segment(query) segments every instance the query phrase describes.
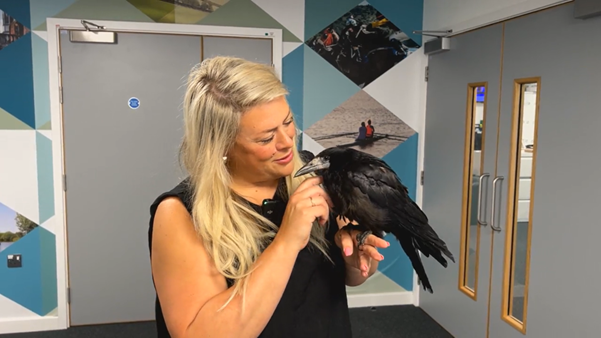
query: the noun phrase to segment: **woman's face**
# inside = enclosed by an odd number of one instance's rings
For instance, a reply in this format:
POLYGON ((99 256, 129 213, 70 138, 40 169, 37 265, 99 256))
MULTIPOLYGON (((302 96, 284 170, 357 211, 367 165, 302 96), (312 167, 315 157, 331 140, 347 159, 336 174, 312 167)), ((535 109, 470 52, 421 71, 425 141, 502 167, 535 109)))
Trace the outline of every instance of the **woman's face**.
POLYGON ((240 122, 240 128, 234 145, 228 157, 233 175, 250 183, 263 182, 274 180, 290 175, 293 170, 293 155, 292 151, 296 132, 292 113, 285 97, 283 96, 268 103, 253 108, 242 115, 240 122))

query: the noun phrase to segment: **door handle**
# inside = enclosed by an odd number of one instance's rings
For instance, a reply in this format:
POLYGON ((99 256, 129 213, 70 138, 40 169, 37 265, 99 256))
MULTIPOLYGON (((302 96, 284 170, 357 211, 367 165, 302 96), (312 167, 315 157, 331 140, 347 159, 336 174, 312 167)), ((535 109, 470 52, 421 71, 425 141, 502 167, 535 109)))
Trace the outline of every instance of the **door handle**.
POLYGON ((504 178, 502 176, 498 176, 493 180, 492 195, 492 202, 491 217, 491 221, 490 225, 492 230, 495 231, 500 232, 501 228, 495 225, 496 207, 496 190, 497 182, 502 181, 504 178))
MULTIPOLYGON (((484 220, 483 222, 482 214, 481 216, 482 210, 482 197, 483 183, 483 179, 490 176, 490 174, 486 173, 482 174, 479 178, 478 201, 478 203, 477 222, 482 226, 486 226, 489 224, 484 220)), ((485 202, 484 208, 486 211, 486 204, 485 202)), ((486 218, 485 216, 484 219, 486 218)))

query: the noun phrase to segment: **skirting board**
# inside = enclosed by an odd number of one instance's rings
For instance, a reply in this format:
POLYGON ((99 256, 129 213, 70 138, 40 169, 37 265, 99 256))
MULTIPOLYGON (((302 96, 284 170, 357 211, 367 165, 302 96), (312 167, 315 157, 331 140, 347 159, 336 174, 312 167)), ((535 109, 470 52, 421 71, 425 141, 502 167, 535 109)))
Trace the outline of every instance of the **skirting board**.
POLYGON ((66 329, 66 327, 61 327, 60 322, 58 317, 40 317, 38 318, 14 318, 0 319, 0 335, 4 334, 15 333, 35 332, 42 331, 51 331, 63 329, 66 329))
POLYGON ((413 292, 407 291, 401 292, 380 293, 370 294, 349 295, 347 296, 349 308, 372 307, 380 306, 403 305, 414 305, 414 297, 413 292))

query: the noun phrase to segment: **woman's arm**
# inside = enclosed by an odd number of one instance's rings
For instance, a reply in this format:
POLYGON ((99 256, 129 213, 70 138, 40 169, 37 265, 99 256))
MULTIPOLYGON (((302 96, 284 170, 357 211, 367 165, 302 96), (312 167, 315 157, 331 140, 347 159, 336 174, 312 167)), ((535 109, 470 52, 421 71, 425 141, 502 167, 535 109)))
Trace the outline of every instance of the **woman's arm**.
POLYGON ((241 311, 241 297, 236 297, 221 311, 217 311, 229 298, 233 290, 228 289, 224 278, 217 270, 195 231, 190 215, 178 198, 168 198, 160 204, 155 215, 152 246, 152 266, 153 276, 167 326, 173 338, 202 337, 257 337, 269 321, 285 289, 298 253, 296 248, 284 245, 276 239, 262 254, 255 264, 256 268, 249 280, 246 292, 245 311, 241 311))

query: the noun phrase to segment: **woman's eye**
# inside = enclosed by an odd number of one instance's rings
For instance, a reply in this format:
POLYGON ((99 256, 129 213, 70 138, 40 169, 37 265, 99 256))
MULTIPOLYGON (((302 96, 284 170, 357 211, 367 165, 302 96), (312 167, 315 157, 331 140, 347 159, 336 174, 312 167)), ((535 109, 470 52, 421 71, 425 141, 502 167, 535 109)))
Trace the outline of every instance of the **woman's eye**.
POLYGON ((287 127, 289 125, 292 124, 293 120, 293 119, 290 120, 284 123, 287 127))
POLYGON ((271 138, 259 141, 262 143, 265 144, 270 143, 273 139, 273 137, 271 137, 271 138))

